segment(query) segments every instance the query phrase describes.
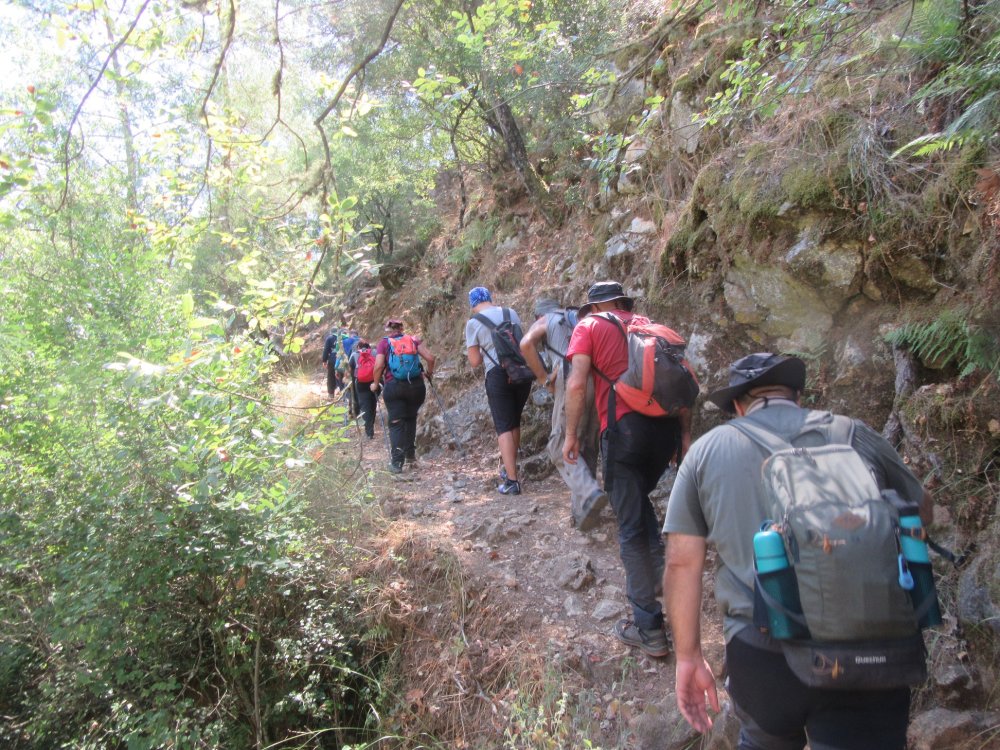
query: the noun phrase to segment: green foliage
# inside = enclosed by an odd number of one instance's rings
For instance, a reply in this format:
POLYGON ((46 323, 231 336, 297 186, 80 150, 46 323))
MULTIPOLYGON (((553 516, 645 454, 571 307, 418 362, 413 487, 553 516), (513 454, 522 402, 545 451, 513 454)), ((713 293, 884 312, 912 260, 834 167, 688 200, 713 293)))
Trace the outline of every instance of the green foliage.
POLYGON ((1000 341, 988 327, 975 325, 963 311, 950 311, 929 322, 911 322, 886 335, 886 340, 895 345, 906 347, 925 362, 939 366, 956 365, 959 370, 959 377, 965 377, 980 369, 1000 379, 1000 341))
POLYGON ((995 141, 1000 117, 1000 2, 993 0, 973 6, 963 5, 956 0, 945 2, 923 2, 918 5, 914 16, 913 31, 903 41, 904 46, 914 54, 923 65, 941 68, 940 72, 921 87, 914 97, 914 102, 922 108, 951 105, 955 112, 943 129, 923 135, 898 148, 893 157, 909 152, 916 156, 926 156, 971 142, 995 141), (963 16, 963 8, 975 15, 963 16))
POLYGON ((462 233, 459 242, 449 251, 448 260, 455 268, 456 275, 460 279, 466 278, 474 269, 477 256, 486 244, 494 240, 499 222, 498 218, 492 215, 485 219, 475 218, 467 224, 462 233))
MULTIPOLYGON (((760 36, 745 41, 740 54, 729 60, 726 69, 719 77, 726 87, 707 98, 707 107, 699 119, 707 125, 724 124, 756 118, 767 119, 779 111, 785 97, 805 95, 813 91, 821 66, 816 61, 835 44, 842 44, 844 35, 852 35, 856 22, 851 4, 840 0, 821 3, 805 2, 801 0, 781 0, 771 6, 768 22, 760 36)), ((737 2, 726 12, 732 19, 754 14, 756 9, 737 2)))
MULTIPOLYGON (((338 585, 315 545, 293 473, 310 464, 315 446, 338 434, 325 417, 291 437, 281 434, 264 382, 277 360, 270 346, 241 335, 227 339, 184 297, 171 309, 159 309, 167 329, 156 331, 157 317, 138 314, 118 323, 99 314, 74 322, 69 347, 45 346, 53 329, 44 321, 26 321, 27 335, 4 337, 27 344, 16 367, 4 369, 0 410, 0 489, 6 500, 0 519, 1 652, 21 667, 0 672, 0 703, 10 720, 1 731, 4 742, 19 747, 81 747, 248 746, 312 729, 348 726, 364 728, 379 686, 364 674, 363 626, 352 613, 351 591, 338 585), (133 341, 156 334, 162 344, 183 344, 160 363, 123 355, 101 367, 102 352, 116 325, 135 328, 133 341)), ((10 285, 31 287, 33 278, 8 275, 10 285)))
POLYGON ((661 96, 646 97, 644 103, 645 107, 641 113, 630 115, 627 120, 626 130, 622 133, 603 132, 593 135, 583 134, 582 140, 590 145, 591 155, 587 160, 588 166, 596 172, 603 187, 613 183, 619 174, 625 153, 635 140, 645 134, 654 123, 658 121, 658 108, 665 98, 661 96))

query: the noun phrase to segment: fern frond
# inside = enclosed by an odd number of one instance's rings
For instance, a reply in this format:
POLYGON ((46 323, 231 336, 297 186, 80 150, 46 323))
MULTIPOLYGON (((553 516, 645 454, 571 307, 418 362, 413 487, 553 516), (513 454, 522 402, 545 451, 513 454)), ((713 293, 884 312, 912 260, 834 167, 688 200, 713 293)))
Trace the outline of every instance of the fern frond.
POLYGON ((930 322, 908 323, 886 335, 885 339, 892 344, 908 348, 920 359, 945 365, 953 363, 959 368, 961 378, 981 370, 1000 378, 1000 340, 984 329, 972 325, 958 312, 948 312, 930 322))

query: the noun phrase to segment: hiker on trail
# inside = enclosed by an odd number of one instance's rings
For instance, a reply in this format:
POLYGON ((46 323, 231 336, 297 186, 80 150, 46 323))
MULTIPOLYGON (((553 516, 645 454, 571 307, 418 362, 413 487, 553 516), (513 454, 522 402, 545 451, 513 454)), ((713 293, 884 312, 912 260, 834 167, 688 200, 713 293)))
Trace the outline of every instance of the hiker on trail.
POLYGON ((566 353, 572 332, 577 322, 577 309, 563 309, 555 299, 539 298, 534 307, 536 320, 521 339, 521 350, 527 363, 539 380, 554 396, 550 435, 546 451, 571 493, 571 511, 574 525, 582 531, 588 531, 596 526, 600 517, 600 511, 607 503, 606 494, 595 478, 599 451, 600 427, 594 401, 594 385, 588 382, 584 408, 579 427, 579 441, 581 461, 572 464, 564 462, 562 452, 566 429, 565 404, 566 382, 570 368, 566 353), (538 351, 540 346, 555 355, 552 372, 547 372, 538 351))
POLYGON ((337 391, 343 388, 343 383, 340 376, 338 366, 339 353, 341 348, 339 344, 342 333, 339 328, 333 328, 327 336, 324 342, 324 347, 322 355, 322 362, 326 368, 326 378, 328 395, 332 398, 336 395, 337 391))
POLYGON ((649 496, 672 460, 680 461, 682 445, 690 440, 690 416, 653 418, 634 410, 617 398, 614 413, 609 415, 609 400, 613 393, 610 381, 616 381, 629 367, 629 349, 622 325, 649 323, 648 319, 633 313, 634 302, 617 282, 603 281, 590 286, 586 303, 579 310, 579 321, 573 332, 566 356, 572 362, 566 392, 566 431, 562 459, 573 465, 581 458, 579 431, 585 415, 588 380, 593 379, 595 402, 600 417, 605 484, 618 524, 620 555, 625 571, 627 597, 632 607, 632 618, 618 621, 613 632, 621 641, 657 658, 668 655, 669 651, 662 610, 656 591, 664 565, 664 548, 656 513, 649 496))
POLYGON ((534 375, 524 362, 519 350, 520 330, 520 318, 513 309, 495 305, 487 288, 479 286, 469 291, 469 299, 472 315, 465 326, 465 339, 469 363, 474 368, 485 365, 485 386, 493 423, 497 435, 502 464, 498 492, 507 495, 520 495, 521 489, 517 465, 517 457, 520 446, 521 417, 531 389, 534 375), (498 335, 508 331, 506 352, 498 352, 498 335))
POLYGON ((350 357, 351 369, 354 376, 355 390, 359 407, 359 413, 363 416, 364 430, 368 439, 374 439, 374 427, 377 405, 377 388, 373 390, 372 385, 377 383, 375 376, 376 354, 372 350, 369 342, 360 338, 354 345, 350 357))
POLYGON ((352 328, 342 341, 342 347, 345 358, 350 358, 353 348, 360 339, 356 330, 352 328))
POLYGON ((416 463, 415 443, 417 414, 426 397, 424 377, 431 378, 434 369, 435 357, 418 338, 405 334, 403 322, 397 319, 388 319, 385 324, 386 336, 378 342, 372 383, 369 387, 370 393, 376 393, 380 383, 384 382, 383 397, 389 421, 390 457, 389 472, 400 475, 407 461, 414 467, 416 463), (426 369, 421 361, 426 362, 426 369))
POLYGON ((359 340, 358 332, 352 328, 347 336, 343 338, 341 344, 343 352, 343 359, 346 364, 346 370, 349 377, 351 388, 349 407, 349 416, 354 419, 359 413, 358 387, 356 382, 352 357, 353 348, 359 340))
MULTIPOLYGON (((910 688, 833 690, 809 687, 795 676, 785 658, 782 644, 754 624, 754 534, 769 517, 769 490, 761 476, 770 453, 747 434, 774 434, 803 453, 817 445, 822 450, 846 443, 861 457, 857 465, 876 491, 891 488, 919 510, 925 524, 930 521, 931 499, 889 443, 861 421, 799 407, 799 398, 806 384, 806 367, 801 359, 757 352, 731 364, 729 384, 707 397, 725 412, 741 418, 709 431, 694 443, 679 470, 668 503, 664 532, 667 536, 668 562, 664 580, 676 658, 676 691, 678 707, 691 726, 702 733, 711 728, 706 702, 716 711, 720 710, 713 672, 703 657, 700 630, 702 583, 708 538, 716 547, 718 559, 714 591, 723 615, 729 693, 741 724, 739 749, 772 748, 799 750, 807 744, 825 750, 901 750, 905 747, 910 699, 910 688), (834 424, 846 425, 845 439, 830 440, 834 424)), ((896 542, 890 539, 888 578, 896 580, 896 542)), ((874 592, 867 591, 854 608, 863 612, 874 592)), ((830 612, 832 618, 845 619, 848 613, 830 612)), ((923 642, 918 640, 919 658, 923 659, 923 642)), ((865 568, 873 565, 867 558, 859 563, 865 568)), ((889 599, 889 592, 878 597, 881 603, 889 599)), ((831 558, 824 545, 822 557, 831 558)))

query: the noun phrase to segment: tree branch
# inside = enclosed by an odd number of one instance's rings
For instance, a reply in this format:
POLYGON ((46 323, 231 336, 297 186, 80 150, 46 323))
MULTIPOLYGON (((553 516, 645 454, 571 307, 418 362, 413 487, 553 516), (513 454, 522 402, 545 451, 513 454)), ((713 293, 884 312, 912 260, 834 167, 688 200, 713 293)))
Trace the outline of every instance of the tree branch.
POLYGON ((64 183, 62 195, 56 211, 61 210, 65 205, 67 199, 69 187, 69 145, 73 129, 85 104, 100 82, 119 49, 123 47, 136 27, 151 0, 144 0, 137 14, 121 39, 113 46, 92 83, 78 105, 69 124, 63 146, 63 155, 64 183))

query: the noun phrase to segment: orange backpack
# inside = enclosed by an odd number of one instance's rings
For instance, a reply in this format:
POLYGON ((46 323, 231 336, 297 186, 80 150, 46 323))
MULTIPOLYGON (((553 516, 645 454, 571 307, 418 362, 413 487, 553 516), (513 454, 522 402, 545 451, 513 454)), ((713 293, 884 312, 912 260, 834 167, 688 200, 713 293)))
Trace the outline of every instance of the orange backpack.
POLYGON ((598 370, 598 374, 612 385, 609 394, 609 427, 613 424, 615 417, 615 395, 619 397, 634 411, 653 417, 674 417, 693 406, 700 389, 696 376, 684 354, 686 341, 670 327, 654 323, 624 323, 612 313, 598 313, 594 316, 610 321, 621 332, 628 349, 628 368, 615 382, 598 370))

